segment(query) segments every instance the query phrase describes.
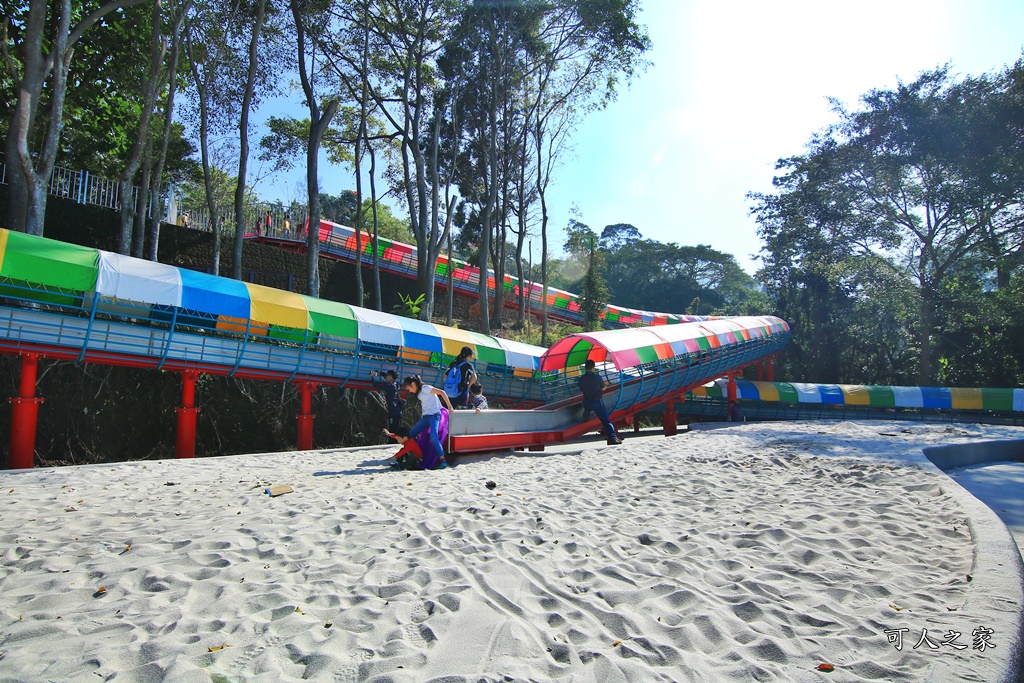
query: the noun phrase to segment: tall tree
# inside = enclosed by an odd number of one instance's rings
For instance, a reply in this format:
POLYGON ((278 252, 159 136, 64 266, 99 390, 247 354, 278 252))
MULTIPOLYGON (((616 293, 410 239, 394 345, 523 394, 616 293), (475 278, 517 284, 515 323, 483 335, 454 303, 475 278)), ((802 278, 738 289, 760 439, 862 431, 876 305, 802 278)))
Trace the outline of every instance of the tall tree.
POLYGON ((444 160, 440 154, 441 132, 453 99, 438 76, 437 60, 452 27, 458 24, 459 4, 450 0, 387 0, 369 5, 364 20, 370 29, 369 38, 374 74, 367 91, 398 141, 399 177, 393 181, 401 189, 410 217, 410 225, 418 247, 417 283, 425 298, 419 314, 422 319, 429 320, 433 310, 435 265, 450 227, 448 220, 442 223, 442 204, 443 186, 449 182, 441 166, 444 160))
POLYGON ((310 117, 309 133, 306 148, 306 178, 309 219, 309 229, 307 233, 307 272, 310 296, 319 296, 319 240, 321 212, 319 202, 318 169, 319 152, 322 140, 340 106, 340 99, 330 91, 327 95, 317 89, 318 82, 322 74, 323 63, 318 54, 323 54, 322 33, 328 28, 326 9, 323 4, 304 0, 290 0, 290 6, 296 34, 297 58, 301 84, 310 117))
POLYGON ((767 313, 767 301, 757 293, 754 280, 741 269, 733 256, 713 249, 706 245, 683 246, 672 243, 667 244, 641 238, 639 231, 628 225, 637 238, 617 240, 609 237, 609 227, 604 230, 600 244, 606 260, 606 277, 610 293, 616 304, 648 310, 685 311, 700 315, 719 314, 746 315, 767 313), (688 311, 693 300, 700 300, 696 310, 688 311))
POLYGON ((15 87, 16 99, 8 129, 6 148, 9 188, 8 229, 43 235, 48 184, 55 164, 62 127, 68 75, 73 60, 76 45, 83 35, 110 13, 120 8, 143 4, 148 0, 118 0, 104 4, 86 13, 73 24, 72 0, 29 0, 28 4, 5 14, 3 25, 5 62, 15 87), (41 142, 33 150, 33 138, 38 128, 41 142), (11 52, 7 47, 12 40, 19 47, 11 52), (47 112, 40 116, 45 105, 47 112))
POLYGON ((168 85, 163 112, 163 128, 160 137, 160 149, 154 162, 155 168, 148 191, 149 201, 157 204, 156 209, 150 213, 147 234, 141 241, 148 242, 149 248, 146 257, 154 262, 158 260, 160 226, 162 219, 161 189, 168 150, 175 127, 173 119, 175 100, 178 84, 178 68, 181 49, 181 29, 192 0, 187 0, 173 21, 170 39, 171 43, 171 52, 167 69, 167 79, 168 85))
MULTIPOLYGON (((914 316, 890 312, 914 333, 914 342, 901 345, 916 350, 917 383, 933 384, 943 370, 934 366, 935 345, 944 332, 939 307, 952 285, 983 252, 996 271, 995 286, 1007 282, 1021 245, 1020 225, 1024 225, 1024 175, 1017 155, 1023 140, 1019 119, 1006 113, 1014 111, 1013 89, 1019 64, 1005 74, 955 81, 946 67, 927 72, 911 83, 888 90, 874 90, 863 96, 860 110, 850 111, 837 105, 839 124, 813 137, 806 155, 780 161, 775 195, 754 195, 754 211, 767 244, 764 275, 777 302, 781 292, 815 294, 794 312, 816 312, 807 323, 824 334, 831 330, 855 331, 847 325, 833 323, 839 302, 856 307, 868 285, 858 273, 882 273, 877 264, 887 262, 892 272, 893 292, 905 291, 905 281, 914 282, 914 316)), ((851 338, 820 342, 826 348, 846 348, 851 338)), ((815 372, 833 375, 841 369, 818 367, 815 372)))
MULTIPOLYGON (((149 40, 148 69, 140 97, 140 113, 134 142, 119 178, 120 226, 118 245, 118 252, 126 255, 133 252, 133 222, 136 212, 145 213, 147 207, 138 205, 139 198, 133 191, 137 173, 151 150, 152 140, 151 122, 164 73, 164 62, 168 45, 164 39, 164 8, 162 0, 154 0, 149 19, 150 35, 149 40)), ((134 252, 141 256, 141 244, 134 252)), ((142 185, 148 185, 148 177, 144 177, 142 185)))
POLYGON ((265 74, 267 65, 260 65, 260 43, 266 17, 267 4, 266 0, 256 0, 251 15, 243 11, 249 8, 240 8, 237 17, 240 26, 250 27, 248 46, 248 59, 247 72, 238 121, 239 146, 238 151, 238 178, 234 195, 235 231, 233 249, 232 278, 242 280, 242 259, 243 243, 247 220, 244 210, 249 151, 249 118, 253 102, 256 96, 257 75, 262 69, 265 74))
MULTIPOLYGON (((984 131, 984 126, 992 120, 984 114, 995 94, 987 79, 974 79, 955 84, 947 68, 940 68, 892 90, 873 90, 863 98, 864 109, 852 113, 840 107, 841 124, 838 131, 844 147, 849 150, 850 166, 843 179, 860 193, 859 216, 881 231, 890 231, 903 248, 903 262, 917 282, 921 296, 918 315, 920 358, 918 381, 924 386, 936 381, 932 361, 937 297, 960 263, 975 250, 1005 241, 1017 227, 1024 194, 1024 178, 1019 165, 1010 168, 997 157, 989 159, 977 153, 977 142, 1013 137, 1014 131, 984 131), (1008 173, 1008 182, 990 182, 990 178, 1008 173), (975 134, 964 136, 959 131, 965 129, 975 134), (1018 215, 1015 220, 1007 220, 1009 213, 1018 215)), ((994 257, 1001 258, 1005 248, 996 248, 994 257)))
MULTIPOLYGON (((378 144, 383 150, 393 137, 382 130, 384 126, 377 115, 378 105, 370 91, 371 69, 371 0, 353 0, 334 4, 334 19, 339 25, 338 38, 326 56, 340 82, 341 89, 350 101, 355 103, 356 135, 353 146, 353 163, 355 174, 355 214, 350 222, 357 226, 364 226, 364 206, 362 162, 365 156, 370 156, 370 198, 369 207, 373 220, 369 230, 372 248, 374 307, 381 310, 379 267, 376 180, 378 144)), ((365 303, 364 284, 362 274, 363 238, 361 232, 356 232, 357 254, 356 260, 357 296, 361 303, 365 303)))
POLYGON ((605 311, 609 296, 607 285, 604 276, 605 258, 597 246, 598 237, 588 226, 574 219, 570 219, 566 232, 565 250, 585 269, 580 284, 580 307, 584 320, 584 328, 588 331, 601 330, 601 314, 605 311))
POLYGON ((465 75, 466 86, 462 89, 459 104, 465 124, 467 144, 463 152, 460 194, 475 205, 479 259, 481 275, 478 293, 481 310, 482 331, 489 334, 491 326, 501 327, 505 255, 511 202, 510 197, 514 180, 513 168, 521 165, 516 153, 521 151, 522 110, 517 97, 526 76, 524 55, 541 14, 540 5, 478 2, 466 12, 461 32, 465 37, 455 48, 459 56, 456 62, 465 75), (494 304, 493 317, 489 308, 490 287, 485 272, 493 268, 494 304))
POLYGON ((531 69, 536 85, 529 100, 527 120, 533 122, 533 142, 536 152, 536 197, 540 204, 541 238, 541 278, 545 301, 542 313, 542 345, 548 345, 548 324, 546 298, 548 283, 548 227, 547 190, 558 162, 578 119, 589 110, 601 108, 614 99, 621 79, 629 81, 634 74, 645 66, 642 56, 651 46, 644 27, 635 22, 639 4, 636 0, 554 0, 548 6, 538 38, 545 47, 534 55, 535 64, 531 69))
POLYGON ((222 195, 217 186, 217 170, 214 166, 210 144, 210 133, 226 132, 237 114, 242 99, 238 81, 233 75, 243 68, 238 53, 232 47, 227 27, 232 25, 231 9, 225 2, 208 2, 199 4, 186 20, 184 41, 191 75, 190 95, 193 104, 186 116, 198 129, 201 163, 203 175, 207 221, 213 236, 211 261, 213 274, 219 275, 221 268, 221 239, 223 228, 221 217, 226 202, 218 199, 222 195))
MULTIPOLYGON (((614 0, 593 3, 562 0, 546 3, 474 2, 465 15, 464 39, 448 47, 467 79, 459 107, 465 120, 465 136, 460 165, 460 192, 470 204, 468 227, 473 230, 473 241, 495 272, 493 324, 499 325, 510 228, 515 234, 513 266, 521 276, 522 257, 532 204, 539 201, 542 248, 542 282, 546 288, 547 212, 545 192, 558 156, 577 119, 591 108, 602 106, 613 97, 619 76, 630 76, 641 63, 639 57, 650 43, 634 20, 635 2, 614 0), (536 181, 526 182, 526 173, 535 173, 536 181)), ((487 328, 489 288, 482 281, 479 296, 487 328)))

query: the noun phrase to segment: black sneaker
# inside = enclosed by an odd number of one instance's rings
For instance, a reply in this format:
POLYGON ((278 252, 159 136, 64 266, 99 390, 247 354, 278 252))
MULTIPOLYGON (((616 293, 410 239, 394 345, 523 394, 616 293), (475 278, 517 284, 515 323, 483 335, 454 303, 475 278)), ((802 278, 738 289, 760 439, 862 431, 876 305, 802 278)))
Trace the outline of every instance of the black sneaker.
POLYGON ((610 445, 618 445, 622 443, 622 440, 616 437, 612 439, 608 439, 607 444, 610 445))

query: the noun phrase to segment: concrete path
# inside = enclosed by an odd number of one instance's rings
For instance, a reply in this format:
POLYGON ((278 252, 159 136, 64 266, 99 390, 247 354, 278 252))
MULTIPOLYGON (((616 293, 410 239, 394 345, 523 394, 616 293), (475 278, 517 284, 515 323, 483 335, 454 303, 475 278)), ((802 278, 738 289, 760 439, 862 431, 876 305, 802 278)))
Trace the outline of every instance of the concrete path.
POLYGON ((1009 528, 1024 556, 1024 462, 998 462, 975 465, 950 470, 946 473, 965 489, 992 509, 1009 528))

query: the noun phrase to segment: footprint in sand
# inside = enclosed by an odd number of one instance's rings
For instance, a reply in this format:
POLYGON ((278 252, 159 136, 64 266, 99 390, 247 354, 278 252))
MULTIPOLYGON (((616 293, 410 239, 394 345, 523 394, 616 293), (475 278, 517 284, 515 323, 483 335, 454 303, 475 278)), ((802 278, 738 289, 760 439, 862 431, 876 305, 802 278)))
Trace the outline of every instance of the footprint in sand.
POLYGON ((438 596, 438 602, 451 612, 458 612, 461 606, 461 601, 459 597, 452 593, 444 593, 438 596))
POLYGON ((240 656, 235 659, 231 666, 233 670, 239 671, 245 668, 252 660, 261 655, 267 650, 278 646, 284 639, 279 636, 269 636, 263 643, 257 644, 251 644, 245 648, 240 656))
POLYGON ((334 679, 335 683, 359 683, 360 679, 359 674, 359 669, 358 665, 348 665, 334 673, 334 679))
POLYGON ((435 603, 429 600, 416 605, 411 612, 410 617, 414 623, 421 623, 430 617, 435 612, 435 603))
POLYGON ((437 640, 436 636, 428 626, 424 624, 407 624, 401 627, 406 640, 416 648, 427 648, 432 647, 437 640))

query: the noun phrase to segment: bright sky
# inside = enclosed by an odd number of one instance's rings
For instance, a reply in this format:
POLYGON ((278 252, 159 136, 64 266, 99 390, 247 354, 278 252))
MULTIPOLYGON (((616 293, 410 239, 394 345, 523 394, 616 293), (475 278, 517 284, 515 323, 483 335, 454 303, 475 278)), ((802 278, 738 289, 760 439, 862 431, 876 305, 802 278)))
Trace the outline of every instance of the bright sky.
MULTIPOLYGON (((951 61, 955 74, 972 75, 998 70, 1020 58, 1024 47, 1024 3, 1019 0, 862 0, 856 3, 789 0, 717 2, 713 0, 642 0, 641 22, 647 26, 654 47, 647 57, 652 64, 606 110, 589 115, 573 138, 573 147, 557 172, 549 198, 552 251, 558 255, 572 206, 578 206, 581 220, 598 233, 608 224, 631 223, 647 238, 687 245, 704 244, 734 255, 742 267, 753 274, 760 245, 746 193, 770 190, 776 159, 800 153, 812 134, 835 120, 826 98, 834 97, 852 107, 866 91, 911 81, 921 72, 951 61)), ((333 195, 354 185, 350 171, 321 167, 322 188, 333 195)), ((535 262, 540 256, 539 237, 534 239, 535 262)), ((285 194, 296 195, 294 180, 285 194)))

